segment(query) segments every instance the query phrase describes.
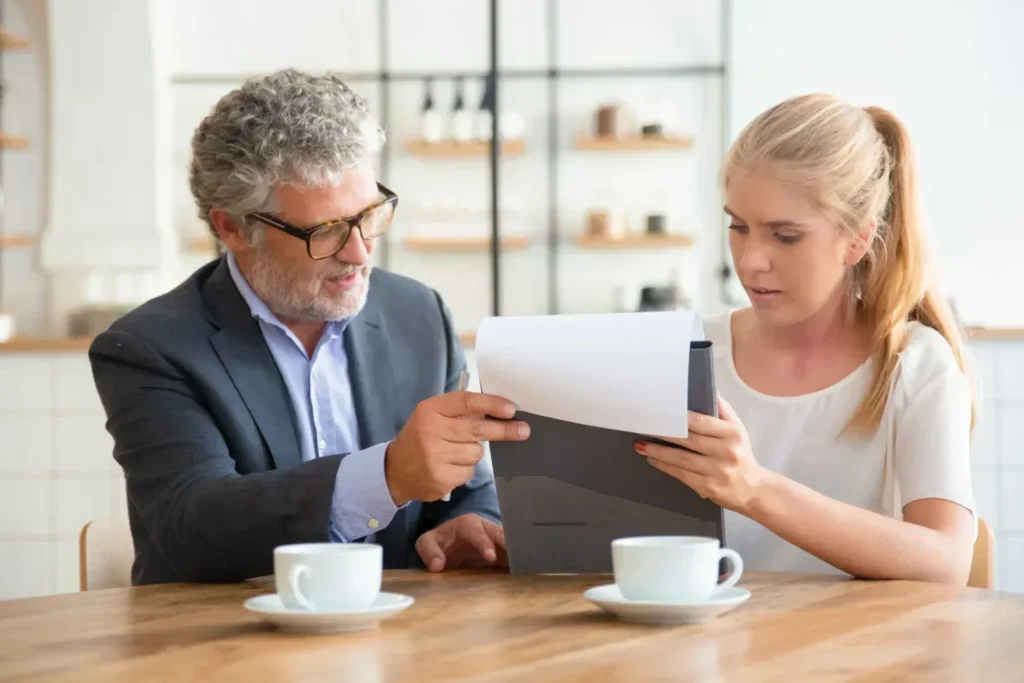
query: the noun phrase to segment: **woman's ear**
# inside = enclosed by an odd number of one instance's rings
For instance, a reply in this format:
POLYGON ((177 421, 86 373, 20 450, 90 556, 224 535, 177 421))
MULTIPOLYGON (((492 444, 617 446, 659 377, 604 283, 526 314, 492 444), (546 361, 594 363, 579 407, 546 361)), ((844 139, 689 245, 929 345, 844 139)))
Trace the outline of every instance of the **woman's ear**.
POLYGON ((866 223, 857 233, 847 249, 846 262, 847 266, 854 266, 860 262, 868 252, 877 232, 877 222, 873 219, 866 223))

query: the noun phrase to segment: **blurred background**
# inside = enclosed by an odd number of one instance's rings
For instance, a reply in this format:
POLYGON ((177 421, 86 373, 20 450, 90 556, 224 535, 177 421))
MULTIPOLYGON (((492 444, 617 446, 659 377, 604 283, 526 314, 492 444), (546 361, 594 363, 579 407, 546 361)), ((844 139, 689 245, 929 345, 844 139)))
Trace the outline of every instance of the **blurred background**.
POLYGON ((1024 181, 1024 3, 1019 0, 629 0, 29 0, 0 0, 0 593, 1 599, 78 589, 78 532, 90 518, 124 515, 123 477, 114 461, 86 357, 89 338, 125 311, 175 285, 217 254, 187 190, 190 134, 219 98, 249 76, 285 67, 341 71, 368 101, 388 133, 380 179, 401 197, 394 224, 375 256, 376 264, 435 286, 451 308, 472 363, 473 334, 483 316, 691 308, 709 314, 746 303, 731 275, 718 173, 727 145, 751 118, 782 99, 811 91, 831 91, 857 103, 884 105, 904 121, 916 143, 924 208, 938 275, 972 341, 971 348, 984 401, 972 455, 979 510, 996 531, 999 587, 1024 593, 1024 373, 1023 232, 1013 201, 1024 181), (497 141, 492 147, 489 104, 497 102, 497 141))

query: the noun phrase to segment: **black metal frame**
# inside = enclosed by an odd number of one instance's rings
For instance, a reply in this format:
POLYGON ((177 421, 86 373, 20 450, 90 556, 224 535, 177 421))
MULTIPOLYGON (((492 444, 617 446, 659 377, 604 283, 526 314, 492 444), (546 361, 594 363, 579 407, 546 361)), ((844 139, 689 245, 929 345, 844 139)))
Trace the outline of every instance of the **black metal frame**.
MULTIPOLYGON (((380 118, 385 129, 389 129, 390 111, 390 83, 445 79, 490 79, 494 95, 489 105, 493 122, 490 145, 491 263, 492 315, 501 315, 501 264, 499 194, 501 150, 497 114, 499 107, 499 87, 501 79, 543 79, 547 81, 548 117, 548 161, 549 201, 547 241, 548 251, 548 313, 557 313, 559 309, 558 273, 559 230, 558 193, 558 84, 564 79, 662 77, 720 77, 721 140, 719 158, 724 157, 729 141, 728 120, 729 106, 728 91, 731 19, 731 0, 720 0, 720 39, 722 58, 720 63, 677 65, 658 67, 609 69, 561 69, 556 67, 558 52, 557 0, 547 2, 547 28, 546 39, 550 65, 548 69, 513 69, 500 71, 498 67, 498 0, 489 0, 489 67, 487 71, 419 72, 392 73, 388 67, 387 25, 389 9, 388 0, 378 0, 378 39, 380 72, 346 72, 345 79, 352 82, 378 82, 380 86, 380 118)), ((720 296, 722 303, 729 303, 727 284, 732 272, 728 259, 728 235, 723 217, 719 234, 722 250, 720 296)), ((239 82, 255 74, 177 76, 171 82, 193 84, 239 82)), ((381 246, 382 267, 387 268, 390 262, 389 240, 383 240, 381 246)), ((388 152, 386 148, 380 159, 381 177, 387 178, 388 152)))

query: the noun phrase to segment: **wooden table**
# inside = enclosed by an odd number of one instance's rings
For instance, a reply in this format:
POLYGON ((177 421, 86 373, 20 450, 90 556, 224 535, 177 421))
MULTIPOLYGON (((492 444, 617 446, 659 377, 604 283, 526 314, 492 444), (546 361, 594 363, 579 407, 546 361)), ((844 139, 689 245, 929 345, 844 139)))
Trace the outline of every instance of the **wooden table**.
POLYGON ((456 573, 388 572, 384 589, 414 595, 417 604, 370 632, 304 637, 276 631, 242 608, 244 598, 274 590, 269 579, 224 586, 177 585, 98 591, 0 603, 0 680, 135 681, 342 681, 351 682, 461 680, 536 681, 540 680, 861 681, 1024 681, 1024 597, 987 591, 903 582, 859 582, 819 576, 749 573, 741 581, 754 595, 743 607, 699 626, 657 627, 627 624, 605 615, 580 596, 584 588, 606 582, 609 577, 547 576, 521 577, 495 573, 456 573))

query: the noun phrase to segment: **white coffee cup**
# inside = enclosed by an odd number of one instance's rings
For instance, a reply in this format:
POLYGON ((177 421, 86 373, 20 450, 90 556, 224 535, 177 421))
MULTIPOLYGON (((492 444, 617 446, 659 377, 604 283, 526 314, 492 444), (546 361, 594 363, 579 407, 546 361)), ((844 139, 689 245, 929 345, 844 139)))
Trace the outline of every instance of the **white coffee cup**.
POLYGON ((368 608, 379 595, 382 583, 382 546, 375 544, 310 543, 279 546, 274 550, 274 569, 276 590, 283 604, 288 608, 322 612, 349 611, 368 608))
POLYGON ((721 548, 718 539, 694 536, 650 536, 617 539, 612 542, 613 570, 617 587, 626 600, 692 604, 702 602, 735 585, 742 575, 743 565, 741 557, 734 550, 721 548), (724 583, 718 584, 720 561, 723 557, 729 559, 734 567, 724 583))

